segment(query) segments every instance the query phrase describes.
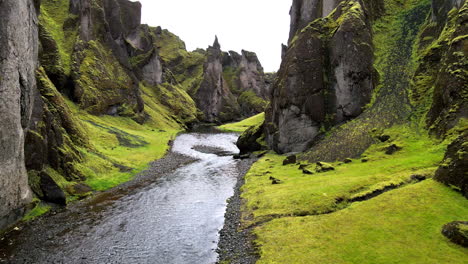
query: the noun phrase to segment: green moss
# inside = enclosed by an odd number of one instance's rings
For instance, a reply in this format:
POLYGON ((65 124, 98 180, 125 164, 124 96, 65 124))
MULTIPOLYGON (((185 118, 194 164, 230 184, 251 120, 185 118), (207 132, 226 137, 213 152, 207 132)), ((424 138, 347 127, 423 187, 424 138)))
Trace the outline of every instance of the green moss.
POLYGON ((149 162, 163 157, 169 147, 168 142, 173 139, 184 127, 185 122, 194 121, 196 110, 194 102, 181 88, 165 85, 150 88, 140 83, 141 95, 145 103, 145 111, 148 115, 146 122, 142 124, 137 123, 129 117, 117 116, 94 116, 81 109, 71 101, 66 101, 76 117, 82 120, 89 140, 89 147, 79 149, 84 157, 84 162, 75 164, 78 171, 86 177, 86 183, 96 190, 105 190, 130 180, 139 172, 146 168, 149 162))
POLYGON ((233 94, 237 95, 241 94, 241 91, 239 85, 239 72, 241 69, 239 68, 237 69, 233 67, 224 67, 223 70, 223 77, 226 81, 230 89, 233 94))
POLYGON ((418 135, 406 127, 399 127, 386 131, 393 139, 392 143, 402 146, 402 150, 390 156, 385 154, 384 150, 387 143, 374 144, 364 155, 369 161, 365 163, 357 161, 345 165, 332 164, 336 170, 312 175, 303 174, 297 165, 282 166, 284 156, 269 154, 253 165, 251 169, 245 177, 246 183, 243 188, 242 197, 247 200, 246 208, 248 212, 253 214, 253 222, 257 223, 276 216, 321 214, 338 210, 347 205, 346 201, 351 199, 354 195, 369 191, 371 192, 390 182, 400 183, 408 181, 409 177, 418 171, 429 169, 434 171, 443 157, 446 145, 438 142, 434 142, 426 135, 418 135), (284 184, 272 185, 269 176, 282 180, 284 184))
POLYGON ((152 49, 146 53, 141 54, 130 58, 130 63, 133 69, 141 66, 143 64, 149 60, 155 51, 156 50, 152 49))
POLYGON ((468 202, 462 196, 439 183, 429 180, 424 182, 387 193, 368 201, 357 203, 341 211, 328 215, 284 218, 272 221, 256 229, 255 233, 258 237, 257 241, 261 247, 261 259, 256 263, 435 263, 464 263, 468 250, 461 247, 451 245, 440 231, 442 225, 455 219, 463 219, 468 213, 468 202))
POLYGON ((262 112, 265 111, 266 107, 268 106, 268 102, 265 100, 256 95, 254 91, 250 90, 248 91, 242 92, 238 98, 238 102, 241 107, 242 108, 247 109, 251 109, 250 111, 258 112, 262 112))
POLYGON ((203 79, 203 66, 206 58, 205 54, 196 51, 192 52, 188 52, 186 49, 185 44, 181 39, 167 30, 163 29, 159 34, 153 33, 156 47, 157 47, 164 66, 166 66, 166 70, 168 82, 172 84, 179 85, 183 90, 187 91, 190 95, 194 96, 203 79))
POLYGON ((219 126, 217 128, 223 131, 232 132, 243 132, 249 128, 249 127, 259 125, 263 123, 265 119, 265 113, 261 113, 259 114, 243 120, 239 122, 232 123, 219 126))
POLYGON ((69 13, 69 0, 43 0, 41 3, 41 12, 40 19, 41 23, 52 36, 57 43, 62 65, 66 74, 69 75, 71 68, 71 59, 73 52, 73 47, 78 35, 78 27, 72 22, 77 19, 77 17, 69 13))
POLYGON ((78 100, 81 107, 93 113, 101 114, 106 111, 110 104, 114 104, 128 102, 128 97, 131 97, 132 80, 120 64, 117 59, 110 50, 103 46, 100 42, 94 41, 89 41, 86 48, 82 53, 83 59, 80 64, 79 71, 79 79, 76 80, 78 91, 74 92, 78 95, 78 100))
POLYGON ((36 200, 37 205, 29 212, 24 216, 22 220, 28 222, 26 221, 30 221, 48 212, 51 208, 51 206, 44 203, 42 203, 36 200))

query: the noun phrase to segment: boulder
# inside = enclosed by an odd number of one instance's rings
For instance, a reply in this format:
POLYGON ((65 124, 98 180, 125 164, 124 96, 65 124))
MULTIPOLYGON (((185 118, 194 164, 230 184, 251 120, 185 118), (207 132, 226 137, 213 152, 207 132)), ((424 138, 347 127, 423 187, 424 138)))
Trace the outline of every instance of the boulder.
POLYGON ((316 165, 315 171, 319 173, 321 172, 325 172, 335 170, 335 169, 331 164, 323 162, 317 162, 316 165))
POLYGON ((43 171, 39 174, 40 180, 40 187, 42 191, 43 195, 42 199, 48 202, 49 202, 61 205, 66 205, 66 196, 64 192, 52 178, 50 175, 43 171))
POLYGON ((403 148, 395 144, 393 144, 389 146, 385 149, 385 154, 390 155, 391 155, 398 151, 402 149, 403 148))
POLYGON ((286 157, 287 158, 283 160, 283 165, 287 165, 294 164, 297 162, 297 158, 296 155, 290 155, 286 157))
POLYGON ((264 149, 264 147, 261 143, 260 141, 263 134, 264 129, 264 125, 262 122, 261 124, 253 126, 249 128, 243 133, 241 135, 238 139, 237 143, 236 144, 239 149, 241 154, 257 151, 264 149))
POLYGON ((443 226, 442 230, 442 234, 448 238, 454 243, 464 247, 468 249, 468 221, 454 221, 443 226))
POLYGON ((468 131, 466 131, 461 135, 449 145, 442 164, 436 172, 435 177, 436 180, 450 186, 454 186, 458 188, 464 196, 468 198, 468 176, 467 172, 468 164, 468 131))

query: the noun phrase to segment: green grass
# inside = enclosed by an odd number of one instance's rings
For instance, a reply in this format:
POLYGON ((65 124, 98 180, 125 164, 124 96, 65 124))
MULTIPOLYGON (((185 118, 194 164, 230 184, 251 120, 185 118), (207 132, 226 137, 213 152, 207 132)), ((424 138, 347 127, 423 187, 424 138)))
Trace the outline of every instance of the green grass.
MULTIPOLYGON (((254 218, 250 219, 255 223, 277 216, 320 214, 335 211, 347 206, 346 201, 364 192, 371 192, 384 186, 393 184, 397 185, 407 183, 411 175, 416 173, 423 174, 429 174, 434 171, 443 158, 446 145, 431 141, 427 135, 418 135, 414 133, 408 127, 399 127, 385 132, 392 136, 391 141, 374 145, 364 154, 369 161, 363 164, 360 160, 355 160, 349 164, 333 163, 335 170, 330 172, 318 173, 311 175, 303 174, 296 164, 283 166, 281 161, 286 157, 274 154, 269 154, 254 164, 246 176, 246 183, 243 189, 243 196, 247 201, 247 210, 252 213, 254 218), (385 155, 385 148, 391 144, 396 144, 404 148, 392 155, 385 155), (271 185, 270 175, 284 182, 278 185, 271 185)), ((311 165, 309 169, 313 170, 315 166, 311 165)))
MULTIPOLYGON (((330 163, 335 167, 334 171, 308 175, 299 170, 297 164, 283 166, 282 161, 286 157, 270 153, 254 164, 245 177, 245 184, 242 188, 242 196, 245 201, 242 218, 242 227, 254 226, 261 257, 258 263, 318 263, 322 264, 355 263, 464 263, 468 250, 450 243, 440 232, 443 225, 451 221, 467 219, 468 215, 468 202, 460 193, 430 179, 418 184, 411 180, 411 176, 417 174, 431 178, 441 162, 449 140, 442 142, 432 140, 425 132, 419 133, 406 126, 396 126, 384 132, 392 137, 388 142, 372 145, 363 155, 369 162, 357 158, 347 165, 341 162, 330 163), (381 195, 362 202, 352 202, 352 198, 361 197, 391 185, 400 186, 381 195), (404 148, 392 155, 385 155, 385 149, 393 143, 404 148), (283 182, 273 186, 270 176, 283 182)), ((308 169, 314 172, 315 164, 309 164, 308 169)), ((308 164, 302 160, 301 164, 308 164)))
POLYGON ((184 129, 181 123, 194 120, 195 105, 186 92, 176 87, 148 87, 141 84, 142 97, 145 102, 145 111, 149 116, 144 124, 139 124, 129 117, 109 116, 105 115, 101 116, 92 115, 81 109, 71 101, 67 100, 68 105, 75 116, 79 118, 89 139, 90 148, 80 148, 84 156, 84 162, 76 165, 78 169, 86 178, 86 183, 94 189, 99 191, 108 189, 130 180, 139 172, 145 169, 151 161, 162 158, 169 148, 168 142, 184 129))
POLYGON ((264 122, 265 118, 265 113, 261 113, 259 114, 236 123, 231 123, 219 126, 217 128, 223 131, 232 132, 243 132, 249 128, 249 127, 260 124, 260 123, 264 122))
POLYGON ((456 192, 445 186, 432 180, 427 181, 387 193, 368 201, 356 203, 343 210, 327 215, 300 217, 291 217, 274 220, 259 228, 255 232, 258 237, 258 242, 261 246, 261 258, 257 263, 317 263, 324 264, 357 263, 362 264, 390 263, 433 264, 448 263, 452 264, 465 263, 468 255, 468 250, 449 242, 440 232, 443 225, 454 220, 466 219, 468 215, 468 201, 456 192))
POLYGON ((176 121, 165 115, 168 111, 165 107, 153 102, 147 109, 150 110, 157 105, 160 109, 166 111, 158 114, 149 110, 150 119, 147 123, 142 125, 127 117, 99 116, 91 115, 84 111, 79 109, 74 103, 68 101, 75 114, 81 119, 90 140, 91 149, 80 149, 85 155, 85 162, 77 165, 79 169, 87 178, 86 183, 91 186, 94 190, 105 190, 116 186, 131 179, 139 172, 146 168, 149 162, 156 160, 163 157, 169 148, 168 143, 170 140, 175 138, 176 134, 182 131, 182 127, 176 123, 176 121), (116 133, 127 142, 131 142, 131 145, 122 144, 115 133, 116 133), (123 170, 119 169, 116 165, 127 167, 123 170))
POLYGON ((39 202, 33 209, 24 216, 22 220, 25 221, 29 221, 34 219, 48 212, 51 208, 51 206, 39 202))

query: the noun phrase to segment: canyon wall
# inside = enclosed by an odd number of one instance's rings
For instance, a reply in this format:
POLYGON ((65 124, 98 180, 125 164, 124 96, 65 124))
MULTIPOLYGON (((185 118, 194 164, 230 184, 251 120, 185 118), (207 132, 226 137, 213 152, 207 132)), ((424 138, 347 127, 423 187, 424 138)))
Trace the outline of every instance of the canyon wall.
POLYGON ((33 0, 7 0, 0 2, 0 58, 0 147, 0 229, 15 220, 21 213, 23 207, 31 201, 32 194, 28 185, 28 179, 25 166, 24 153, 24 133, 28 128, 36 87, 35 72, 38 62, 37 56, 38 48, 38 30, 37 7, 33 0))

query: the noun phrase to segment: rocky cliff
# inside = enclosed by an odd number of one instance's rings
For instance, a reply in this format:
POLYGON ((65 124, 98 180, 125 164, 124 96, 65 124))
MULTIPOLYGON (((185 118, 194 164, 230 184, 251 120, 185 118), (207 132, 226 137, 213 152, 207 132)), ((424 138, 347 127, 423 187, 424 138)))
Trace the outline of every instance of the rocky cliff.
MULTIPOLYGON (((293 1, 291 12, 291 32, 289 45, 284 55, 278 77, 273 87, 271 106, 267 110, 265 125, 266 140, 270 147, 280 153, 307 151, 302 157, 311 161, 327 160, 332 161, 359 156, 371 145, 377 142, 381 132, 395 125, 421 122, 425 128, 443 139, 464 131, 463 125, 467 117, 466 34, 466 1, 434 1, 413 1, 403 4, 392 1, 327 1, 328 8, 319 1, 293 1), (325 11, 336 6, 331 12, 325 11)), ((450 183, 464 190, 466 175, 460 174, 459 169, 465 165, 452 155, 463 152, 463 146, 459 144, 464 139, 461 135, 451 146, 446 157, 446 165, 439 170, 438 176, 443 182, 450 183)))
POLYGON ((38 30, 37 7, 33 0, 9 0, 0 2, 0 45, 0 121, 2 125, 0 129, 0 229, 15 220, 21 213, 23 207, 31 201, 32 194, 28 185, 28 179, 25 167, 24 152, 24 132, 28 129, 36 88, 35 72, 38 62, 37 56, 38 48, 38 30))
POLYGON ((342 1, 330 15, 322 19, 316 19, 325 14, 320 8, 316 1, 294 1, 291 13, 292 24, 291 31, 293 36, 290 41, 288 49, 285 55, 278 75, 278 79, 273 87, 273 96, 271 106, 267 112, 267 124, 266 128, 268 144, 275 150, 281 153, 292 152, 299 152, 308 149, 319 134, 332 126, 359 116, 362 112, 365 105, 370 102, 372 92, 375 87, 378 77, 373 67, 372 35, 370 21, 370 10, 363 1, 342 1))

